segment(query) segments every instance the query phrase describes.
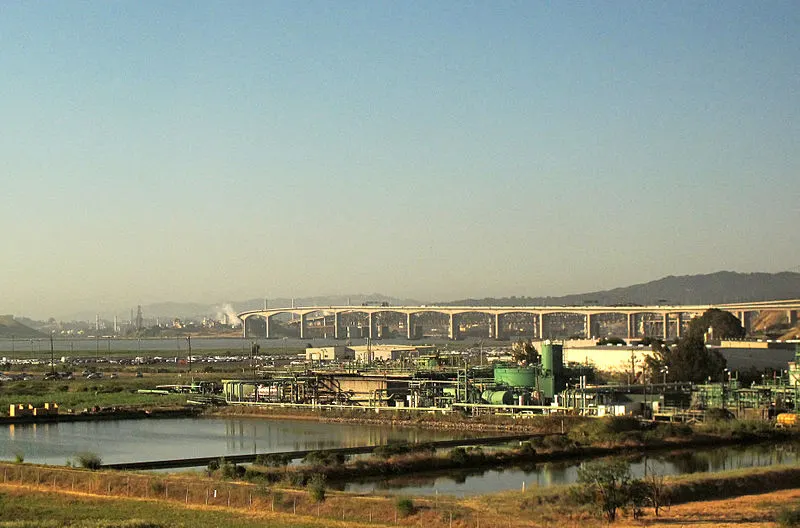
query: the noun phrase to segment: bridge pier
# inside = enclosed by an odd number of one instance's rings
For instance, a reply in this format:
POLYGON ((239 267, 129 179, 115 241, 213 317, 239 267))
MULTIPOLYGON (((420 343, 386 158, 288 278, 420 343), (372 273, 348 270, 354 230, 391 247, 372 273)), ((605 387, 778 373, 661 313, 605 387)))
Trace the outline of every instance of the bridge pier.
POLYGON ((627 313, 627 338, 632 339, 636 337, 635 326, 635 318, 633 313, 627 313))
POLYGON ((494 337, 494 339, 498 340, 502 340, 503 337, 501 327, 502 329, 502 315, 498 313, 494 316, 493 326, 490 329, 490 337, 494 337))
POLYGON ((338 340, 338 339, 342 338, 340 337, 341 329, 341 312, 336 311, 338 312, 334 312, 334 338, 338 340))
POLYGON ((371 341, 375 338, 375 322, 374 313, 369 311, 368 316, 368 336, 371 341))
POLYGON ((264 318, 265 320, 265 336, 266 340, 271 338, 270 327, 270 321, 271 317, 267 315, 266 314, 264 318))
POLYGON ((544 314, 539 312, 538 316, 537 325, 538 339, 543 340, 544 338, 543 332, 544 326, 544 314))
POLYGON ((592 315, 588 313, 585 316, 585 335, 587 339, 591 339, 592 337, 592 315))
POLYGON ((791 309, 787 310, 787 317, 790 327, 795 327, 798 323, 798 312, 799 311, 791 309))
POLYGON ((666 341, 669 337, 669 326, 670 318, 669 313, 664 313, 663 318, 663 339, 666 341))
POLYGON ((412 314, 407 312, 406 316, 406 320, 407 338, 409 340, 413 339, 415 337, 412 325, 412 314))
POLYGON ((448 335, 449 339, 453 340, 457 340, 459 337, 459 332, 457 316, 454 314, 450 314, 449 319, 449 328, 448 335))
POLYGON ((307 319, 307 314, 303 313, 304 314, 300 314, 299 333, 299 338, 301 339, 305 339, 305 334, 307 319))
POLYGON ((680 339, 682 336, 682 324, 683 322, 681 313, 677 313, 676 316, 677 321, 676 322, 676 338, 680 339))

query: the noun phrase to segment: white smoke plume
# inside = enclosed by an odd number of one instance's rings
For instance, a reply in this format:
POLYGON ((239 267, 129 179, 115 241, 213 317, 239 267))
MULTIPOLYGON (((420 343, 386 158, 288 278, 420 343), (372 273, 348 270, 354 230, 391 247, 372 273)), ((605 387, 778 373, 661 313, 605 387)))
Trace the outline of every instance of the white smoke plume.
POLYGON ((237 326, 241 325, 242 321, 238 318, 237 314, 230 303, 223 303, 218 309, 216 319, 223 322, 228 325, 233 326, 237 326))

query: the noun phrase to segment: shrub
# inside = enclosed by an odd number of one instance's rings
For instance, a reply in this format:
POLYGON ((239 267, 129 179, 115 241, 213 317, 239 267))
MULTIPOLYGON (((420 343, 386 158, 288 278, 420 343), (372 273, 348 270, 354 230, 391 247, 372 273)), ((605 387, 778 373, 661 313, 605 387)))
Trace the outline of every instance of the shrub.
POLYGON ((227 479, 231 479, 240 478, 244 476, 246 471, 245 468, 236 464, 226 462, 220 466, 221 474, 222 478, 227 479))
POLYGON ((606 518, 608 522, 613 522, 616 518, 617 509, 626 505, 630 502, 631 494, 629 465, 625 461, 619 460, 606 461, 599 460, 585 463, 578 470, 578 481, 582 486, 587 497, 591 497, 592 502, 606 518))
POLYGON ((520 443, 519 451, 521 455, 528 456, 533 456, 536 454, 536 450, 533 445, 530 441, 526 441, 520 443))
POLYGON ((85 453, 80 453, 76 456, 77 464, 78 465, 83 468, 93 470, 99 470, 102 464, 102 460, 100 456, 94 453, 88 452, 83 452, 85 453))
POLYGON ((303 462, 310 465, 318 465, 322 466, 337 465, 343 464, 346 460, 347 456, 339 452, 312 451, 303 458, 303 462))
POLYGON ((396 502, 396 507, 398 514, 402 517, 407 517, 414 514, 416 510, 415 506, 411 498, 404 497, 399 497, 396 502))
POLYGON ((469 457, 464 447, 457 447, 449 450, 448 456, 452 461, 458 464, 463 464, 467 462, 469 457))
POLYGON ((166 487, 163 481, 159 480, 150 481, 150 490, 155 494, 164 494, 166 487))
POLYGON ((311 499, 315 502, 322 502, 325 500, 326 490, 326 480, 324 475, 316 474, 308 481, 307 488, 311 499))
POLYGON ((778 513, 776 520, 779 526, 788 528, 800 526, 800 508, 799 504, 794 506, 782 508, 778 513))
POLYGON ((15 453, 15 457, 14 461, 19 464, 23 463, 25 458, 24 455, 24 453, 20 451, 15 453))
POLYGON ((255 464, 270 467, 282 467, 286 466, 290 463, 292 459, 291 455, 283 454, 269 454, 267 455, 260 455, 256 457, 255 464))
POLYGON ((372 454, 377 457, 386 459, 394 456, 408 453, 413 449, 408 443, 389 443, 389 444, 378 446, 373 450, 372 454))

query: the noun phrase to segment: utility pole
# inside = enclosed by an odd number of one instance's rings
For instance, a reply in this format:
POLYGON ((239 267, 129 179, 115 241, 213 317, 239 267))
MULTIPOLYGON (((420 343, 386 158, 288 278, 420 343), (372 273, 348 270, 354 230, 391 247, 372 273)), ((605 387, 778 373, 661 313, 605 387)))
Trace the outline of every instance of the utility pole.
POLYGON ((51 363, 51 374, 55 374, 54 361, 54 347, 53 336, 51 332, 50 337, 50 344, 51 360, 50 365, 51 363))
POLYGON ((192 367, 192 357, 191 340, 191 336, 187 336, 188 350, 188 372, 191 373, 192 367))

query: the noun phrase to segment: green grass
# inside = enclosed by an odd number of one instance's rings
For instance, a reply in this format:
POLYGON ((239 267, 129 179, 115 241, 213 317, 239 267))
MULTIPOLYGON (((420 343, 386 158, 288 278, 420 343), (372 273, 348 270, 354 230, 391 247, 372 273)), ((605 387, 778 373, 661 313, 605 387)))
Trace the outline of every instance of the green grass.
MULTIPOLYGON (((2 491, 0 498, 0 519, 15 519, 10 522, 0 522, 0 528, 11 527, 67 526, 82 528, 138 528, 155 527, 162 528, 208 526, 235 528, 253 528, 266 526, 264 520, 252 517, 244 513, 240 514, 210 509, 202 510, 187 508, 177 505, 148 501, 121 499, 108 499, 72 496, 41 492, 29 492, 21 493, 2 491)), ((274 528, 322 525, 302 522, 289 519, 280 521, 270 518, 268 525, 274 528)))
POLYGON ((71 409, 80 410, 94 406, 108 407, 113 406, 164 406, 184 404, 186 400, 186 395, 163 395, 139 394, 134 391, 140 388, 152 388, 160 384, 176 384, 176 375, 142 378, 99 379, 89 380, 84 379, 44 381, 45 380, 11 382, 0 385, 0 415, 8 415, 9 405, 18 403, 40 405, 46 402, 57 402, 62 409, 71 409))

